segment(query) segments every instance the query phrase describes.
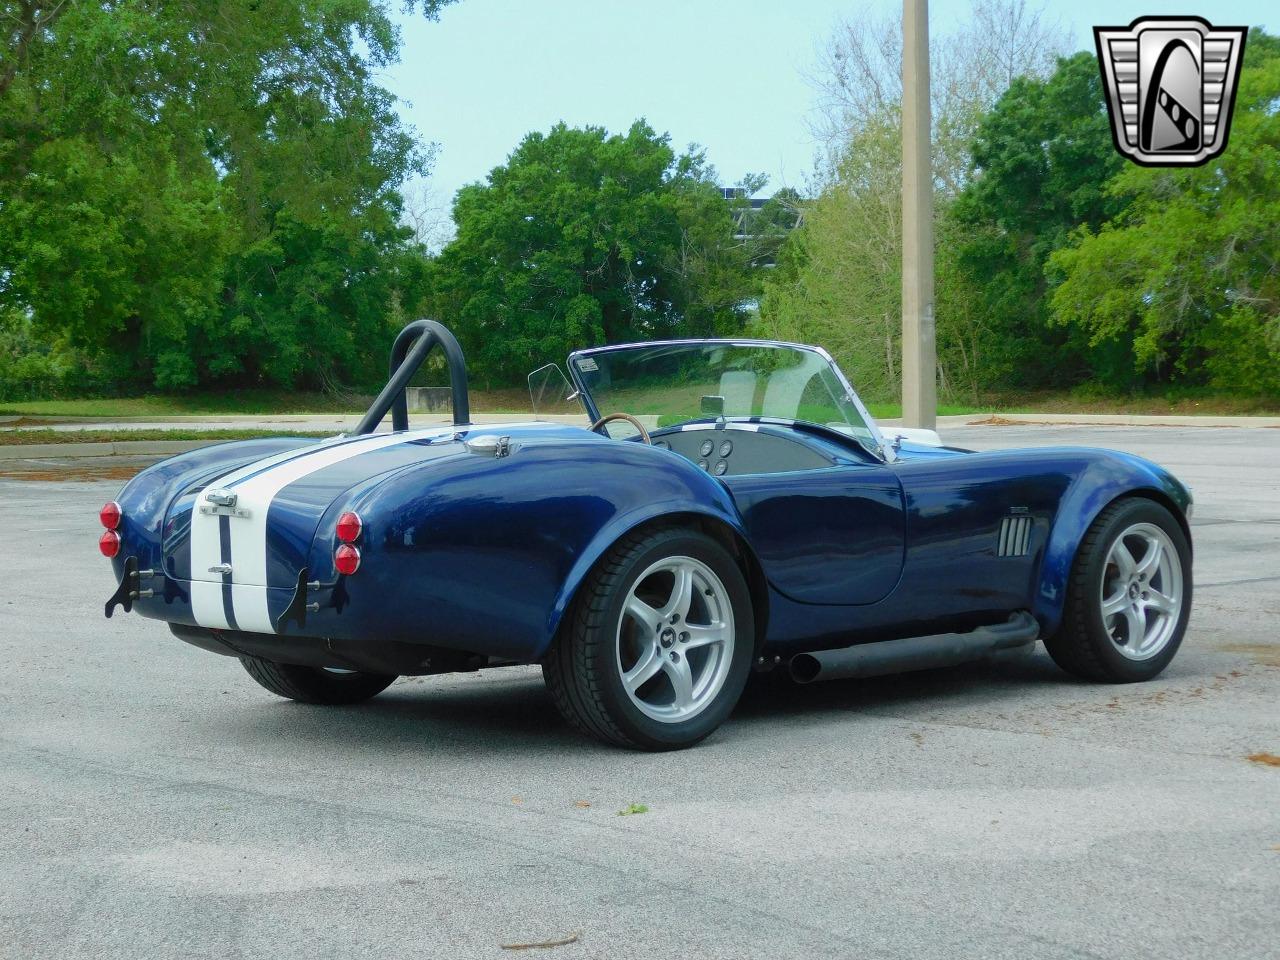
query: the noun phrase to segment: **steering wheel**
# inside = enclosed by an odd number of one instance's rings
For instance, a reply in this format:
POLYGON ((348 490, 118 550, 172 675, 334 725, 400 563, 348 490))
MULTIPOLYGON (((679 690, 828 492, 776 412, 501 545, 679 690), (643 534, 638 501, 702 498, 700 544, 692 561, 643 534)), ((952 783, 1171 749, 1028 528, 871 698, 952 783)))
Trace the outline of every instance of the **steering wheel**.
POLYGON ((592 425, 590 429, 595 432, 612 421, 626 421, 635 427, 644 443, 652 445, 651 437, 642 423, 635 417, 625 413, 618 412, 603 416, 592 425))

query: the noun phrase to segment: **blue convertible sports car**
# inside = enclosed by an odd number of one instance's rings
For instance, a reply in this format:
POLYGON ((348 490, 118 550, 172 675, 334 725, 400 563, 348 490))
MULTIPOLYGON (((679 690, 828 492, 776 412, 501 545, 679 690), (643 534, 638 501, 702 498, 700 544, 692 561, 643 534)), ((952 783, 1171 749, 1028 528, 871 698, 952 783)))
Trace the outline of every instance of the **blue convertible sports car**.
POLYGON ((579 351, 567 358, 572 387, 553 364, 530 376, 535 394, 580 400, 591 422, 471 425, 463 354, 447 328, 425 319, 406 327, 394 345, 389 383, 353 432, 324 440, 285 438, 224 443, 174 457, 140 472, 102 512, 101 551, 112 560, 118 587, 106 605, 167 622, 178 638, 240 660, 253 678, 277 695, 311 703, 350 703, 372 697, 398 677, 539 662, 558 710, 580 730, 619 745, 657 750, 691 745, 715 730, 734 708, 752 669, 785 668, 798 682, 953 665, 1043 641, 1056 663, 1078 677, 1117 683, 1153 678, 1171 661, 1183 637, 1191 605, 1190 493, 1167 471, 1135 456, 1099 449, 1060 448, 978 453, 942 446, 933 432, 879 429, 829 355, 815 347, 745 340, 640 343, 579 351), (454 425, 410 431, 404 388, 437 344, 450 365, 454 425), (374 432, 389 411, 394 429, 374 432))

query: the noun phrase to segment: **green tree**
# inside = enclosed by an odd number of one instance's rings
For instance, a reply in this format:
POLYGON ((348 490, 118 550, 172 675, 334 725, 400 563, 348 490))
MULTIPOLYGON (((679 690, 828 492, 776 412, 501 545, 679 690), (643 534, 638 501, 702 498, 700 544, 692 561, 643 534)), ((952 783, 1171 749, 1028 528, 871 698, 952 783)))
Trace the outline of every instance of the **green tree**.
POLYGON ((797 190, 789 187, 780 189, 758 207, 752 207, 749 197, 751 193, 758 192, 767 184, 767 179, 762 176, 749 179, 748 186, 742 188, 744 201, 734 212, 736 234, 748 243, 748 257, 753 266, 767 267, 776 265, 779 253, 786 240, 802 221, 805 202, 797 190))
MULTIPOLYGON (((897 395, 900 383, 901 287, 901 132, 897 113, 876 120, 868 119, 849 143, 835 171, 835 180, 813 201, 804 205, 803 224, 783 244, 776 269, 766 278, 758 331, 767 336, 822 344, 834 354, 859 391, 869 398, 890 399, 897 395)), ((957 265, 955 252, 967 238, 952 219, 941 215, 936 218, 935 287, 939 382, 943 397, 972 396, 987 371, 983 365, 991 334, 984 315, 973 307, 975 293, 970 277, 957 265)), ((948 208, 945 198, 938 201, 940 210, 948 208)))
POLYGON ((1126 165, 1114 149, 1095 55, 1083 52, 1062 60, 1048 79, 1017 78, 981 122, 972 149, 974 172, 951 210, 956 279, 966 285, 973 309, 986 319, 980 366, 985 383, 1018 387, 1072 383, 1087 377, 1091 368, 1124 363, 1104 350, 1089 350, 1085 341, 1049 324, 1045 267, 1051 254, 1066 243, 1071 231, 1084 224, 1095 229, 1125 206, 1123 198, 1107 192, 1106 183, 1126 165))
POLYGON ((757 290, 746 246, 734 238, 734 218, 701 152, 676 156, 666 138, 639 120, 624 134, 611 135, 600 127, 570 128, 561 122, 548 133, 530 133, 486 181, 460 189, 453 210, 458 235, 431 265, 428 310, 455 321, 469 357, 495 383, 516 382, 533 367, 580 347, 618 341, 737 332, 744 322, 744 304, 757 290))
POLYGON ((837 168, 835 182, 805 208, 803 225, 783 244, 777 267, 766 280, 759 327, 764 335, 826 346, 836 357, 859 391, 868 397, 886 398, 897 389, 901 319, 901 144, 897 113, 877 119, 868 118, 850 143, 837 168))
MULTIPOLYGON (((765 280, 759 328, 770 335, 822 343, 832 351, 864 395, 885 400, 898 394, 901 320, 901 27, 898 19, 863 16, 841 23, 824 56, 817 131, 827 148, 818 171, 823 177, 817 196, 804 205, 803 224, 785 241, 776 269, 765 280)), ((957 246, 967 239, 966 230, 949 219, 948 210, 972 177, 971 140, 977 124, 1014 77, 1047 73, 1062 42, 1060 30, 1038 9, 1021 0, 973 0, 969 27, 934 37, 933 160, 936 191, 936 310, 939 383, 942 397, 972 396, 987 380, 992 333, 985 312, 974 307, 974 280, 956 261, 957 246)))
MULTIPOLYGON (((313 384, 368 375, 346 343, 388 340, 390 314, 420 271, 407 256, 410 235, 399 227, 399 186, 408 175, 425 172, 430 155, 396 117, 393 98, 376 83, 376 74, 396 58, 400 42, 383 0, 110 0, 106 2, 2 0, 6 32, 0 35, 0 315, 19 318, 28 335, 71 352, 118 381, 176 389, 211 381, 313 384)), ((448 0, 409 2, 430 17, 448 0)))
POLYGON ((1219 158, 1202 167, 1153 169, 1128 165, 1107 187, 1106 200, 1125 211, 1104 224, 1087 223, 1077 231, 1071 244, 1054 253, 1049 266, 1062 280, 1051 296, 1054 321, 1087 337, 1090 344, 1125 358, 1123 368, 1108 372, 1110 381, 1121 384, 1139 377, 1148 382, 1174 381, 1232 391, 1280 394, 1280 111, 1280 40, 1255 28, 1248 38, 1228 147, 1219 158))

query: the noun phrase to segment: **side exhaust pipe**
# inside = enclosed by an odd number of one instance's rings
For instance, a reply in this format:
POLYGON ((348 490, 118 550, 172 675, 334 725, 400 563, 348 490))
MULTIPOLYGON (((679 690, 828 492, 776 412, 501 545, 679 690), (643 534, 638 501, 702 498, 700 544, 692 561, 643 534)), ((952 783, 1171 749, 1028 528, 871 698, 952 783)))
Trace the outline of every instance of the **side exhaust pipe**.
POLYGON ((970 632, 916 637, 860 644, 840 649, 798 654, 790 659, 788 666, 791 678, 802 684, 831 679, 877 676, 951 666, 982 659, 1002 651, 1033 645, 1039 634, 1039 624, 1031 614, 1024 611, 1016 614, 1006 623, 979 628, 970 632))

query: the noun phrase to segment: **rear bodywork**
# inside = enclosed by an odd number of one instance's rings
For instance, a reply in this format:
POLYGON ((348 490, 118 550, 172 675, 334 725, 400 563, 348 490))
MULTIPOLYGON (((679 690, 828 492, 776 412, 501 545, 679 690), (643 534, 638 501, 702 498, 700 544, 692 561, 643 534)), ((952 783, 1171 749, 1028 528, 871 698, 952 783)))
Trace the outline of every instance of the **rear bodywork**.
POLYGON ((300 632, 297 622, 278 623, 293 597, 300 572, 322 587, 308 591, 320 609, 308 612, 304 631, 328 637, 420 642, 510 659, 537 659, 559 620, 566 582, 579 580, 603 545, 636 524, 671 511, 704 515, 730 525, 735 520, 729 495, 706 475, 652 458, 638 445, 613 443, 580 427, 507 425, 502 430, 512 445, 504 458, 469 452, 465 441, 487 431, 413 431, 308 445, 227 473, 194 464, 188 474, 174 460, 162 465, 174 478, 160 492, 148 470, 133 480, 118 499, 126 518, 118 574, 127 555, 136 555, 140 569, 158 571, 156 596, 133 601, 136 612, 172 622, 219 629, 269 633, 300 632), (356 510, 364 520, 362 569, 355 576, 339 577, 333 568, 334 524, 345 510, 356 510), (242 516, 201 514, 209 490, 236 492, 242 516), (135 523, 134 515, 158 516, 163 509, 164 522, 135 523), (548 478, 555 476, 556 495, 548 496, 548 478), (230 572, 210 572, 225 562, 230 572))

